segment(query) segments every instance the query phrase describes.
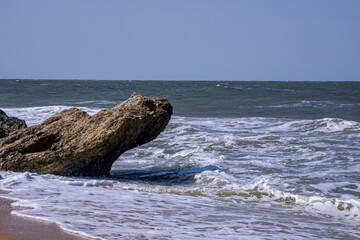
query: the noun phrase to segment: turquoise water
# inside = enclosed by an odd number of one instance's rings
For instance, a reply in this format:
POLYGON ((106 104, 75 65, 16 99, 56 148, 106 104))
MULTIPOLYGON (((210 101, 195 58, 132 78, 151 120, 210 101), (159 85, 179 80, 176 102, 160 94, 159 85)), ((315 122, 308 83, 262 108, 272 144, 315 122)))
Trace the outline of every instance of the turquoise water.
POLYGON ((106 239, 284 239, 360 239, 360 82, 260 82, 102 81, 86 81, 0 80, 0 108, 10 115, 25 119, 29 126, 38 124, 53 114, 67 108, 75 106, 93 114, 102 108, 109 108, 128 98, 135 91, 147 96, 166 97, 174 106, 174 115, 165 131, 155 140, 123 154, 113 165, 111 179, 79 179, 29 173, 1 172, 0 188, 13 191, 7 196, 19 200, 16 204, 34 208, 14 213, 58 222, 63 228, 90 236, 106 239))

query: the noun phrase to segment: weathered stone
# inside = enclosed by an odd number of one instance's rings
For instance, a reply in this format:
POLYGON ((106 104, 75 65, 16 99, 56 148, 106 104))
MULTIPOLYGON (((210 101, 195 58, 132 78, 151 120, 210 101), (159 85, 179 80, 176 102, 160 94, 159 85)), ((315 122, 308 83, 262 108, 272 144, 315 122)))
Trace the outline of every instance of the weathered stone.
POLYGON ((27 127, 25 121, 17 118, 15 117, 8 117, 5 113, 5 112, 0 109, 0 138, 3 138, 9 136, 11 133, 23 128, 25 128, 27 127))
POLYGON ((166 126, 172 114, 172 107, 166 99, 148 98, 134 93, 129 99, 111 109, 105 109, 90 117, 86 112, 74 108, 68 109, 54 115, 39 125, 20 130, 0 140, 0 170, 37 172, 43 174, 47 173, 68 176, 105 176, 109 174, 112 164, 121 154, 130 149, 155 139, 166 126))

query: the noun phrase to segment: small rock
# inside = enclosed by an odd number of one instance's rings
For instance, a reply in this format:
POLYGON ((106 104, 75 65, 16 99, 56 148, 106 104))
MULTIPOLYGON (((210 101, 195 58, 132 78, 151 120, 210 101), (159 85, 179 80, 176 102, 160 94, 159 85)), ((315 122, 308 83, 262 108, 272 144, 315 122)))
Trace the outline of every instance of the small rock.
POLYGON ((9 136, 11 133, 23 128, 25 128, 27 127, 25 121, 17 118, 15 117, 8 117, 5 112, 0 109, 0 138, 3 138, 9 136))

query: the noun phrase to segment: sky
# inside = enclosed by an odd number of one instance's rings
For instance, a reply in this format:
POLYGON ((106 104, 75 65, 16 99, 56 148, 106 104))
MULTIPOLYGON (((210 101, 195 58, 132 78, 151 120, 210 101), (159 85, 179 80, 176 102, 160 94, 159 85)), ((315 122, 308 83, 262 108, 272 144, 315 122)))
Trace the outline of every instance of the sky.
POLYGON ((109 0, 0 0, 0 78, 50 79, 169 80, 252 80, 265 81, 269 80, 282 81, 360 81, 360 0, 354 0, 109 0))

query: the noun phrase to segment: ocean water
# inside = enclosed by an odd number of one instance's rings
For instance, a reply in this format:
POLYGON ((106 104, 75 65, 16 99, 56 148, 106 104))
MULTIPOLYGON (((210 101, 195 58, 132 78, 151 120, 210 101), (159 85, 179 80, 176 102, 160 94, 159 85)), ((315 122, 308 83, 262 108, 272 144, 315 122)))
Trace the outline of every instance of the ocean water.
POLYGON ((124 153, 113 165, 111 178, 101 179, 65 177, 32 173, 0 172, 0 189, 9 190, 10 194, 0 194, 0 196, 19 200, 12 205, 25 206, 13 214, 54 221, 64 229, 98 239, 341 239, 360 239, 360 82, 263 82, 167 81, 138 81, 0 80, 0 108, 10 115, 24 119, 29 126, 38 124, 55 113, 74 106, 93 114, 103 108, 110 108, 129 97, 133 91, 148 96, 166 97, 174 106, 174 114, 167 128, 154 141, 124 153))

